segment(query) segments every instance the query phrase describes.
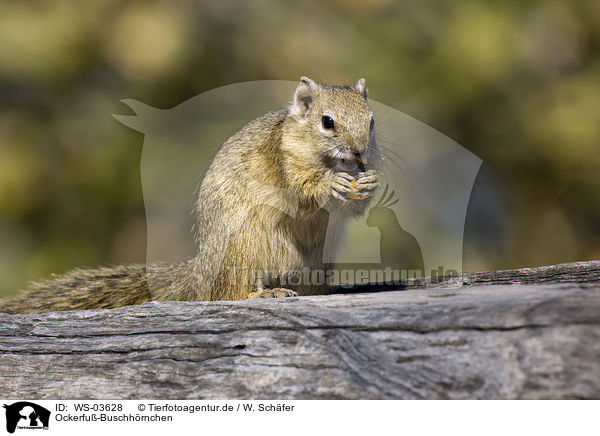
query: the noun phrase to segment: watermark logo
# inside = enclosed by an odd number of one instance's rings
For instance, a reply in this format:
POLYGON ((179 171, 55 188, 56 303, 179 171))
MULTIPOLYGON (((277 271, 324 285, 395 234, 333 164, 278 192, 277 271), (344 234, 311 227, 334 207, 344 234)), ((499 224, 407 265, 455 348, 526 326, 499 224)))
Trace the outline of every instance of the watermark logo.
MULTIPOLYGON (((364 214, 348 221, 345 239, 340 243, 332 226, 338 222, 334 211, 327 210, 329 226, 321 247, 323 264, 340 271, 353 269, 357 271, 409 271, 408 275, 429 276, 440 271, 461 273, 464 226, 471 191, 482 161, 459 144, 429 126, 394 108, 370 99, 369 104, 374 116, 376 143, 383 156, 382 167, 377 169, 381 177, 380 184, 364 214)), ((235 239, 235 229, 221 227, 204 234, 204 239, 194 238, 193 229, 200 225, 191 212, 196 206, 198 188, 214 156, 223 142, 249 122, 270 111, 285 108, 294 94, 298 82, 282 81, 259 81, 233 84, 201 94, 171 109, 157 109, 135 100, 122 100, 136 115, 113 115, 122 124, 145 134, 141 163, 141 172, 147 223, 147 263, 178 262, 196 256, 200 246, 218 245, 223 247, 212 258, 215 277, 228 261, 223 257, 219 263, 217 254, 225 256, 229 240, 235 239)), ((257 181, 256 198, 262 198, 264 206, 278 209, 294 218, 301 206, 293 191, 269 184, 266 178, 257 181)), ((320 271, 315 277, 319 283, 322 279, 320 271)), ((220 205, 199 205, 206 208, 220 205)))
POLYGON ((45 408, 32 402, 21 401, 23 402, 17 402, 10 405, 2 405, 6 410, 6 429, 8 433, 14 433, 16 429, 24 429, 28 430, 43 429, 48 430, 51 412, 45 408))

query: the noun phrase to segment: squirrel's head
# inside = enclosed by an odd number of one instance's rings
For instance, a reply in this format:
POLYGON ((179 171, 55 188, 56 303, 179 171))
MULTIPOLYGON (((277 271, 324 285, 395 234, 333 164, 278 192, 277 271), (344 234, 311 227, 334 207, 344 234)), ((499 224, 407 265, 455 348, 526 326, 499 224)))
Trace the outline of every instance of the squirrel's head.
POLYGON ((302 77, 294 95, 293 101, 290 107, 290 114, 298 124, 302 126, 302 131, 309 134, 311 144, 316 147, 321 157, 329 166, 348 171, 357 168, 364 172, 364 166, 374 146, 374 124, 373 113, 368 105, 366 81, 362 78, 353 86, 328 86, 319 84, 306 77, 302 77))

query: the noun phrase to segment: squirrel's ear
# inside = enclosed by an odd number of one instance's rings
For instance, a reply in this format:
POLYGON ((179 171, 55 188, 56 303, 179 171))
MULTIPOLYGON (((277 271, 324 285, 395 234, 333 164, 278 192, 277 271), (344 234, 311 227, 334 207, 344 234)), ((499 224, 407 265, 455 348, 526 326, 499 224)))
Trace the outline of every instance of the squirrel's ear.
POLYGON ((300 82, 295 92, 291 110, 292 115, 301 118, 305 117, 310 111, 312 107, 314 99, 314 94, 317 84, 312 80, 304 76, 300 78, 300 82))
POLYGON ((364 98, 367 99, 368 90, 366 86, 366 81, 364 78, 360 78, 356 84, 355 87, 356 91, 363 95, 364 98))

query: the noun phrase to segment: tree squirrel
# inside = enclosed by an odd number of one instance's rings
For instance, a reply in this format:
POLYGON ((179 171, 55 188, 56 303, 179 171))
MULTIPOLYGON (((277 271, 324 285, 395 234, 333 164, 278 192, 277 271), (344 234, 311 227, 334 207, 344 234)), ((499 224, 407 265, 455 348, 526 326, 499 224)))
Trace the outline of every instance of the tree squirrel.
POLYGON ((194 228, 197 254, 185 262, 144 265, 130 265, 73 271, 32 285, 22 296, 0 303, 0 312, 17 313, 37 313, 49 311, 112 308, 157 300, 234 300, 259 297, 275 297, 326 293, 326 285, 301 284, 290 289, 285 287, 287 274, 307 268, 324 270, 324 250, 334 251, 341 244, 347 219, 362 214, 379 184, 378 164, 382 160, 375 141, 373 114, 368 105, 366 82, 362 78, 353 86, 326 86, 302 76, 288 108, 267 113, 252 121, 224 142, 214 158, 199 188, 195 209, 196 217, 194 228))

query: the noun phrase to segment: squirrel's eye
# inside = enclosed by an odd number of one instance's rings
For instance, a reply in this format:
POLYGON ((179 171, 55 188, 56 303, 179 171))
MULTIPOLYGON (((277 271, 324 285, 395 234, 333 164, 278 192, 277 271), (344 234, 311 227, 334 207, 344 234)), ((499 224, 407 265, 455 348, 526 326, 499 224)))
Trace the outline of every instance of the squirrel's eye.
POLYGON ((372 131, 374 127, 375 122, 373 117, 372 119, 371 117, 370 126, 370 130, 372 131))
POLYGON ((328 129, 333 129, 335 126, 334 120, 329 116, 327 115, 323 115, 322 118, 322 122, 323 128, 328 129))

